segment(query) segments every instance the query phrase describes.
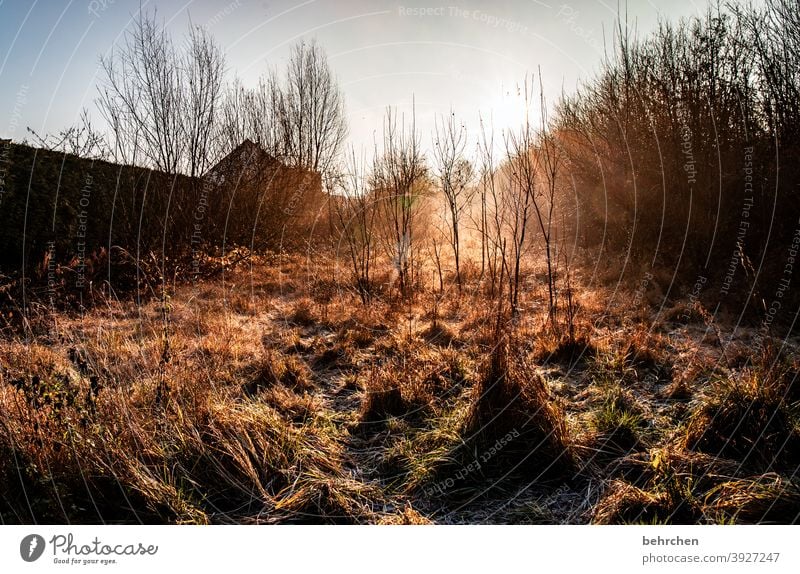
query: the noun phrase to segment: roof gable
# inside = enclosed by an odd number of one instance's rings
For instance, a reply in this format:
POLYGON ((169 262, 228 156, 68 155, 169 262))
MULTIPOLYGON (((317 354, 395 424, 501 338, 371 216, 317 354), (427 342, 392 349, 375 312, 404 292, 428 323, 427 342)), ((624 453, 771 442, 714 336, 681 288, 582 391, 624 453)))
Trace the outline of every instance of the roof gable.
POLYGON ((210 179, 215 183, 220 184, 231 178, 240 178, 244 176, 255 176, 262 173, 267 169, 275 169, 284 166, 281 162, 267 152, 259 145, 249 139, 245 140, 205 173, 204 178, 210 179))

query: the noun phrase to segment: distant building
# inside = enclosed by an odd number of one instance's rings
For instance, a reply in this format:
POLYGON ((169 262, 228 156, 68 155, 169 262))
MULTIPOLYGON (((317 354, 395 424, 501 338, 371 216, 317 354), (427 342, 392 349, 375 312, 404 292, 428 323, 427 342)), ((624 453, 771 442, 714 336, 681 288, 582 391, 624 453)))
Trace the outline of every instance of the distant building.
POLYGON ((325 196, 322 189, 321 175, 317 172, 299 168, 289 167, 268 153, 259 145, 249 139, 245 140, 209 170, 203 177, 207 181, 230 190, 235 190, 236 194, 253 194, 261 200, 270 202, 270 208, 277 207, 288 216, 300 216, 314 212, 325 203, 325 196))
POLYGON ((288 166, 271 155, 255 142, 246 139, 204 174, 203 180, 214 187, 210 190, 206 189, 209 195, 214 195, 223 204, 218 206, 238 231, 229 226, 225 234, 229 239, 248 246, 252 237, 253 247, 281 245, 285 247, 293 243, 310 239, 318 217, 326 214, 327 195, 323 192, 321 175, 315 171, 288 166))
POLYGON ((3 139, 0 143, 0 272, 8 275, 24 269, 31 273, 54 254, 56 262, 89 261, 95 253, 130 254, 167 253, 176 259, 187 254, 210 253, 239 246, 258 250, 284 248, 305 244, 315 230, 328 229, 316 219, 326 215, 327 194, 323 193, 320 173, 286 166, 250 140, 245 140, 201 177, 194 179, 184 175, 172 175, 138 166, 122 165, 102 160, 82 158, 62 151, 37 148, 3 139))

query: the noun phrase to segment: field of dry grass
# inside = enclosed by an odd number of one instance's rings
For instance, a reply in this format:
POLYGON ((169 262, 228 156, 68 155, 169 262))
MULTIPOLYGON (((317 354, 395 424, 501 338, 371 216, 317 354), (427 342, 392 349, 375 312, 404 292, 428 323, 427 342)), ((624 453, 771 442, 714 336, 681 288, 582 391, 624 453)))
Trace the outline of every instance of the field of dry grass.
POLYGON ((542 283, 535 273, 527 276, 521 317, 512 330, 496 328, 492 305, 473 279, 462 293, 421 292, 411 301, 398 301, 389 287, 366 307, 345 285, 334 259, 278 256, 249 259, 216 280, 169 289, 169 296, 101 304, 82 315, 41 313, 24 333, 7 329, 0 340, 0 512, 1 523, 547 523, 792 523, 800 516, 800 459, 798 357, 794 341, 780 341, 754 354, 754 332, 711 319, 703 309, 679 304, 659 311, 630 293, 585 284, 576 290, 580 308, 574 342, 556 338, 547 327, 542 283))

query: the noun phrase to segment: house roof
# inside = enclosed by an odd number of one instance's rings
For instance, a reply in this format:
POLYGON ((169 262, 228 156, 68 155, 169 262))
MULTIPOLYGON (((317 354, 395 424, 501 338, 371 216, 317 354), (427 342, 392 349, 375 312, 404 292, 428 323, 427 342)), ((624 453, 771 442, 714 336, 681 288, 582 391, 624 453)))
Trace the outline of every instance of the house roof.
POLYGON ((261 146, 249 139, 245 140, 205 173, 204 178, 209 178, 216 183, 223 183, 227 177, 239 177, 243 174, 253 174, 261 172, 267 168, 273 168, 284 167, 282 163, 264 150, 261 146))

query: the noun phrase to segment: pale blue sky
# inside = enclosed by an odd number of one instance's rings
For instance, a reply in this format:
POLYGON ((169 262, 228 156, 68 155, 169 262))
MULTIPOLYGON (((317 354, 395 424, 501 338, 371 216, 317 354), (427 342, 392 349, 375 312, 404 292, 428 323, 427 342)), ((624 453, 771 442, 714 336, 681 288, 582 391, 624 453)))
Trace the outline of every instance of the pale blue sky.
MULTIPOLYGON (((238 75, 249 85, 268 67, 283 67, 289 46, 298 39, 315 37, 325 49, 345 95, 353 143, 370 146, 387 105, 409 106, 414 94, 419 127, 426 140, 433 128, 433 117, 453 107, 476 135, 478 112, 493 113, 498 128, 513 123, 521 112, 513 97, 514 87, 541 65, 549 99, 555 99, 562 89, 572 91, 578 81, 595 71, 602 56, 603 35, 611 32, 617 13, 616 0, 525 0, 490 2, 425 1, 237 0, 194 0, 174 1, 153 0, 141 2, 146 9, 154 8, 178 37, 185 32, 188 20, 208 26, 226 53, 229 76, 238 75)), ((41 133, 58 130, 74 123, 83 106, 101 123, 94 108, 100 56, 121 40, 140 3, 122 0, 38 1, 0 0, 0 136, 22 140, 27 125, 41 133)), ((705 0, 630 0, 627 15, 641 33, 654 28, 659 15, 672 19, 705 11, 705 0)))

